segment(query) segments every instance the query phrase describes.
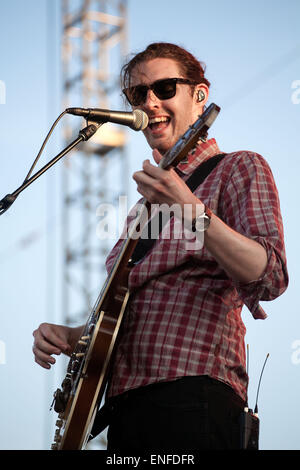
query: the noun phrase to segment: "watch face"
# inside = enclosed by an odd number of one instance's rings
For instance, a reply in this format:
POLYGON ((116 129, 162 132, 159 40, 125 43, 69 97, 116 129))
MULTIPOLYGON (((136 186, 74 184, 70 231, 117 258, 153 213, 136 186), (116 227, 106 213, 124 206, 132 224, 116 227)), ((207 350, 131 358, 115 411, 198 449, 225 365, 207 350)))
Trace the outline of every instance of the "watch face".
POLYGON ((196 219, 195 226, 196 231, 201 232, 203 232, 207 230, 210 224, 210 219, 205 213, 204 216, 200 216, 196 219))

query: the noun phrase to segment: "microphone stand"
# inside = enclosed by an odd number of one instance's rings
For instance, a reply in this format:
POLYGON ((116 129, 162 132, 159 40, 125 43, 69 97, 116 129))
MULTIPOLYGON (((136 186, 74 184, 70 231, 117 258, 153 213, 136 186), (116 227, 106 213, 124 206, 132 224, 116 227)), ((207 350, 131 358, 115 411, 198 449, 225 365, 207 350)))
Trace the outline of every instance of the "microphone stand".
POLYGON ((7 194, 0 202, 0 215, 2 215, 13 203, 21 192, 31 184, 45 172, 57 162, 74 148, 82 141, 86 141, 92 137, 103 123, 91 123, 87 122, 88 125, 83 129, 79 131, 78 137, 72 142, 55 157, 51 160, 43 167, 38 171, 30 178, 25 180, 22 185, 18 188, 11 194, 7 194))

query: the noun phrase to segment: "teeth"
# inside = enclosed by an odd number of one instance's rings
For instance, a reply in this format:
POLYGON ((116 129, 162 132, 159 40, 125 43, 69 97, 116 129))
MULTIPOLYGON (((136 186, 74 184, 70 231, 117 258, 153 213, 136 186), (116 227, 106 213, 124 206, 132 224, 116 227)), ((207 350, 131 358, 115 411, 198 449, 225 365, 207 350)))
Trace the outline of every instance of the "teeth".
POLYGON ((152 124, 160 122, 164 122, 168 121, 168 118, 166 117, 157 117, 149 119, 149 124, 152 124))

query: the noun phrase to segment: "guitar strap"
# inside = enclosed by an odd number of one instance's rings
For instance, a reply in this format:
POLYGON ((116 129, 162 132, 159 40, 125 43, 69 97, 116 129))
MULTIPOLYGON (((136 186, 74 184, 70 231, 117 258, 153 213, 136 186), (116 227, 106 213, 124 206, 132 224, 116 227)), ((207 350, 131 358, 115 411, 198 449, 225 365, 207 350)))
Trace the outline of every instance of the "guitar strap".
MULTIPOLYGON (((163 218, 163 212, 159 211, 157 215, 152 219, 148 223, 144 229, 132 255, 131 260, 132 265, 136 264, 142 260, 158 239, 158 236, 155 238, 151 238, 151 233, 153 233, 153 226, 158 228, 158 235, 162 232, 163 226, 169 221, 169 213, 167 213, 167 217, 163 218)), ((217 165, 225 156, 227 154, 217 154, 200 164, 195 170, 186 182, 191 191, 194 192, 217 165)))

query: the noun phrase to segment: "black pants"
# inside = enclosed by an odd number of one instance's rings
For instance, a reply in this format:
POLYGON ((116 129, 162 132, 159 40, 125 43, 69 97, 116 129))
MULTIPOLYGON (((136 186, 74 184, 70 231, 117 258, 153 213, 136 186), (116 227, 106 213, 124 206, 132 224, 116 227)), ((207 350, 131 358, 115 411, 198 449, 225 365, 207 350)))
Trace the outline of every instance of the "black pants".
POLYGON ((237 396, 229 386, 206 376, 199 377, 185 377, 175 381, 155 384, 125 393, 117 399, 111 401, 112 415, 112 420, 108 430, 108 451, 137 450, 147 451, 152 450, 162 450, 177 451, 240 449, 240 441, 239 418, 244 406, 243 400, 237 396))

